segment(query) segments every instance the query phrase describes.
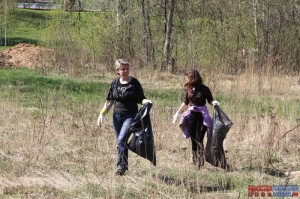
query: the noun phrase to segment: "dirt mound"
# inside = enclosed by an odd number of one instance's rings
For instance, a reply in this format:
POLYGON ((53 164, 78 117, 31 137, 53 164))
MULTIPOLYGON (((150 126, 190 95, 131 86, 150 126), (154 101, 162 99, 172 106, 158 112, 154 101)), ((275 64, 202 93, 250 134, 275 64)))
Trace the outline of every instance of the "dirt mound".
POLYGON ((31 44, 21 43, 14 46, 7 50, 1 51, 0 52, 0 67, 3 66, 7 66, 26 67, 30 68, 45 67, 54 67, 55 65, 55 54, 53 50, 37 46, 38 45, 31 44))

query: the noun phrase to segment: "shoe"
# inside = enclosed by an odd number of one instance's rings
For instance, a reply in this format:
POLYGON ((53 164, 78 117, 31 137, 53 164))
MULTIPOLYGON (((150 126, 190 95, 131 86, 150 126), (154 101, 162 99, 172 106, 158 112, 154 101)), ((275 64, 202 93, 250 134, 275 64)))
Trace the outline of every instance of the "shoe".
POLYGON ((125 173, 125 169, 117 169, 116 174, 116 175, 123 176, 125 173))

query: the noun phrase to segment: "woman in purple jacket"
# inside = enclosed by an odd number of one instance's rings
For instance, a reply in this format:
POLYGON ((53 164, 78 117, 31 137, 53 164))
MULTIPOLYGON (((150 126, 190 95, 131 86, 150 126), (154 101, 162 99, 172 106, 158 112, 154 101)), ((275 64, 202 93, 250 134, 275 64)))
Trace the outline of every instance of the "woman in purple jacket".
POLYGON ((207 130, 209 132, 211 121, 206 105, 206 101, 211 105, 220 105, 218 101, 214 101, 210 90, 207 86, 202 83, 202 79, 198 71, 193 68, 185 73, 187 79, 184 85, 186 92, 185 99, 174 116, 173 119, 173 123, 175 123, 178 116, 185 108, 189 106, 188 110, 182 115, 180 122, 180 127, 184 134, 185 138, 191 137, 192 148, 193 162, 200 170, 204 165, 204 152, 203 139, 207 130))

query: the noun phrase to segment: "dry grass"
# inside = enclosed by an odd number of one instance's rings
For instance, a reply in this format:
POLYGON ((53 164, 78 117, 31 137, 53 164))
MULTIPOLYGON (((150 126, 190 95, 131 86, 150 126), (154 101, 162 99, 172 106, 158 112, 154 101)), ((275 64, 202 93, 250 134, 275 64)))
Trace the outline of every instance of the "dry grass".
MULTIPOLYGON (((191 163, 191 153, 190 140, 184 139, 177 125, 171 125, 171 119, 177 107, 167 107, 163 107, 158 100, 153 100, 154 105, 151 111, 151 116, 155 137, 155 142, 157 153, 157 166, 155 167, 145 160, 132 153, 129 154, 129 171, 124 177, 115 176, 116 153, 115 140, 111 124, 111 111, 105 118, 104 126, 99 129, 96 125, 96 120, 101 104, 97 108, 92 104, 87 104, 80 106, 73 105, 72 109, 57 110, 58 104, 64 102, 57 100, 55 96, 51 96, 45 101, 41 101, 41 108, 32 107, 28 108, 18 107, 18 101, 0 101, 0 131, 1 135, 0 152, 0 198, 247 198, 247 185, 277 185, 284 184, 288 178, 289 184, 299 184, 300 176, 285 177, 284 172, 300 170, 300 136, 297 120, 299 116, 299 104, 292 100, 297 100, 300 89, 297 77, 293 77, 246 74, 238 76, 230 76, 219 74, 206 74, 204 80, 216 95, 230 94, 236 98, 235 103, 229 104, 225 101, 221 101, 221 106, 234 123, 224 143, 227 160, 231 167, 231 171, 225 171, 207 164, 203 170, 197 170, 191 163), (241 103, 246 98, 261 101, 269 100, 271 107, 263 114, 254 109, 249 112, 244 112, 241 103), (290 112, 285 116, 277 114, 278 108, 276 99, 290 102, 290 112)), ((182 88, 183 77, 175 75, 154 72, 151 76, 143 71, 132 74, 137 77, 146 88, 182 88)), ((176 106, 180 105, 182 101, 177 101, 176 106)))

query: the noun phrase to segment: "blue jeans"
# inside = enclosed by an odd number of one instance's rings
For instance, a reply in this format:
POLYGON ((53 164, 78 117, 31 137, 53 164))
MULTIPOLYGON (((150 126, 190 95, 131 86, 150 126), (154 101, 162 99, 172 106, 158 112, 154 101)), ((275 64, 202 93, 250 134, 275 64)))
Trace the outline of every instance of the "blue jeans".
POLYGON ((124 114, 113 113, 113 123, 114 131, 116 138, 117 149, 118 153, 117 168, 120 169, 127 170, 128 168, 128 149, 126 145, 127 142, 130 135, 127 134, 127 130, 130 125, 134 119, 136 115, 136 113, 132 113, 124 114))

